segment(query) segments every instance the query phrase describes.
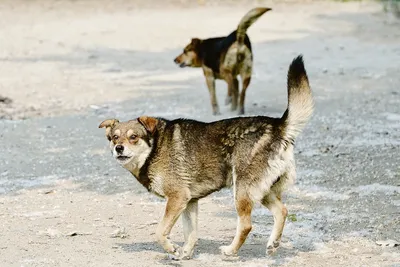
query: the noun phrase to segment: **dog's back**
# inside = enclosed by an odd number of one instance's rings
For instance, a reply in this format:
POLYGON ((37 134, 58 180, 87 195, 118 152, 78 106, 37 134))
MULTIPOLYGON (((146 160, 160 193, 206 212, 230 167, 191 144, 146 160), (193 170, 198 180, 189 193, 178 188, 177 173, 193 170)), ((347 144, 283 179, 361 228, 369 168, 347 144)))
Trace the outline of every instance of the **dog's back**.
MULTIPOLYGON (((221 63, 224 63, 225 58, 228 53, 237 55, 238 51, 236 46, 234 47, 231 46, 237 42, 237 31, 235 30, 229 35, 225 37, 221 37, 211 38, 203 40, 202 49, 201 49, 204 65, 208 67, 218 76, 221 70, 221 63), (231 49, 231 51, 228 50, 231 49)), ((244 44, 250 53, 247 54, 251 57, 251 53, 252 49, 250 40, 247 34, 245 34, 244 39, 244 44)), ((232 65, 232 62, 228 64, 232 65)), ((222 64, 226 66, 227 64, 222 64)))
POLYGON ((204 65, 212 69, 214 73, 223 78, 223 69, 228 69, 233 71, 233 76, 236 76, 242 72, 241 68, 246 68, 251 69, 252 61, 252 51, 250 39, 246 33, 247 29, 260 17, 266 12, 272 9, 269 8, 255 8, 246 13, 239 23, 237 29, 227 36, 225 37, 210 38, 203 41, 202 54, 203 52, 204 65), (246 62, 247 66, 240 66, 241 62, 246 62))
POLYGON ((246 91, 250 83, 252 71, 252 62, 253 58, 250 40, 246 33, 247 30, 258 18, 271 9, 261 7, 251 9, 240 21, 236 30, 226 37, 219 37, 202 40, 198 38, 192 38, 191 42, 185 46, 184 51, 173 60, 181 67, 201 67, 206 78, 207 86, 209 90, 211 103, 213 110, 213 115, 220 114, 215 91, 215 79, 222 79, 226 81, 228 85, 228 93, 225 101, 225 105, 231 103, 231 111, 236 110, 239 105, 239 114, 244 114, 244 106, 246 91), (239 82, 236 76, 240 76, 242 81, 242 89, 239 96, 239 82))
MULTIPOLYGON (((224 187, 240 183, 248 189, 252 188, 252 200, 261 201, 264 196, 283 174, 294 171, 293 152, 294 141, 312 112, 313 103, 307 77, 301 56, 291 63, 288 75, 288 107, 282 118, 272 118, 264 116, 248 117, 238 117, 209 123, 205 123, 192 120, 181 119, 170 121, 164 120, 165 125, 163 139, 163 149, 156 152, 163 155, 158 157, 153 161, 161 163, 158 158, 164 159, 163 172, 175 180, 179 180, 178 184, 189 186, 193 198, 201 198, 224 187)), ((289 175, 287 181, 283 178, 279 180, 283 190, 285 184, 293 181, 294 177, 289 175)), ((158 166, 156 171, 161 171, 158 166)))

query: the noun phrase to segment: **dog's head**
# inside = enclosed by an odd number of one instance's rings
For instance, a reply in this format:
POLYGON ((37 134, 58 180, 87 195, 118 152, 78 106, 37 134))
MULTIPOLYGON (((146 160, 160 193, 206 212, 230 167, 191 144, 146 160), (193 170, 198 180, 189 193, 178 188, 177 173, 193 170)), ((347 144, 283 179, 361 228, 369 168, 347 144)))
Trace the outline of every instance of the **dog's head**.
POLYGON ((157 129, 158 120, 152 117, 142 116, 135 120, 131 120, 126 122, 120 122, 116 119, 111 119, 103 121, 99 126, 99 128, 106 128, 106 136, 110 143, 111 153, 116 160, 127 169, 140 169, 145 162, 151 151, 154 139, 154 135, 157 129))
POLYGON ((200 51, 200 46, 202 42, 202 40, 197 38, 193 38, 189 44, 184 48, 183 53, 178 56, 174 59, 174 62, 180 66, 181 68, 186 67, 201 67, 201 61, 199 57, 200 51))

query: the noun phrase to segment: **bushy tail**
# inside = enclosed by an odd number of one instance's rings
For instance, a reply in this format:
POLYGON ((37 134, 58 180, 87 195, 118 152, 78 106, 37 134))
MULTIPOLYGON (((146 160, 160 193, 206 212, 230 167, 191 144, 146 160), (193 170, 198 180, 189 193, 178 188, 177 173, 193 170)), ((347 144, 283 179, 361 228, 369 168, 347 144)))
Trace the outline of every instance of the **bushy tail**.
POLYGON ((292 143, 302 130, 312 114, 314 105, 313 98, 303 60, 302 54, 293 60, 289 68, 287 80, 288 96, 288 106, 282 118, 284 125, 284 138, 288 141, 292 143))
POLYGON ((266 12, 272 10, 271 8, 267 8, 259 7, 251 10, 243 17, 239 23, 237 30, 237 41, 239 45, 243 45, 246 34, 247 29, 261 16, 266 12))

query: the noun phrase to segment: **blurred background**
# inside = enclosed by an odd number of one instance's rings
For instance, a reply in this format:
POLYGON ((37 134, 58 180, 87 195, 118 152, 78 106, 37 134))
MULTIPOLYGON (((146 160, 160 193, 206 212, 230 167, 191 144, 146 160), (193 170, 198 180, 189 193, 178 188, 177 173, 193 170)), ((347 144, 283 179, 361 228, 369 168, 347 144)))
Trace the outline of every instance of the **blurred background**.
MULTIPOLYGON (((400 208, 400 37, 399 1, 288 1, 168 0, 164 1, 48 0, 1 0, 0 5, 0 153, 0 266, 166 266, 399 266, 400 208), (289 64, 298 54, 303 54, 316 105, 314 116, 296 142, 297 184, 286 193, 284 199, 290 214, 283 234, 281 247, 275 256, 265 258, 265 247, 273 222, 271 214, 263 207, 256 207, 253 213, 253 229, 235 261, 228 261, 220 256, 218 247, 229 243, 235 233, 236 217, 231 191, 223 190, 202 200, 200 205, 199 240, 194 260, 187 264, 169 261, 153 239, 156 225, 163 213, 163 201, 147 193, 137 181, 111 158, 103 129, 97 129, 100 122, 108 118, 133 119, 141 115, 160 116, 171 119, 181 117, 210 121, 237 116, 224 103, 227 90, 224 81, 217 81, 216 87, 222 115, 212 116, 209 95, 201 69, 180 68, 172 62, 192 37, 205 38, 228 35, 234 30, 244 14, 256 5, 273 8, 251 26, 247 32, 252 42, 254 57, 253 75, 245 103, 246 115, 282 116, 287 104, 286 77, 289 64)), ((178 222, 171 238, 183 242, 182 229, 178 222)))

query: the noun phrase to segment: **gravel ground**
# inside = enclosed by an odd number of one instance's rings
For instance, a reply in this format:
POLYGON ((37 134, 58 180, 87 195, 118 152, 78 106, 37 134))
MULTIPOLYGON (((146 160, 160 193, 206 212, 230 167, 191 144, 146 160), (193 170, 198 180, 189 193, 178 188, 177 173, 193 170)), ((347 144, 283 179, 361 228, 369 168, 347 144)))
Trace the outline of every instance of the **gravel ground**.
MULTIPOLYGON (((298 177, 297 184, 286 193, 285 199, 290 215, 283 236, 283 243, 277 254, 271 257, 264 256, 266 242, 274 221, 269 211, 258 206, 253 213, 254 228, 235 260, 221 257, 217 247, 230 242, 235 232, 236 216, 230 190, 223 190, 202 200, 200 205, 199 240, 193 260, 184 262, 170 261, 154 241, 154 231, 163 211, 163 201, 149 194, 110 157, 103 131, 96 128, 104 118, 117 117, 123 120, 137 117, 143 114, 170 118, 185 117, 208 121, 235 116, 223 103, 227 85, 217 81, 218 97, 222 110, 222 116, 212 117, 206 85, 200 69, 180 69, 173 64, 173 59, 192 37, 208 37, 227 34, 235 28, 242 15, 256 3, 214 4, 202 0, 194 4, 183 1, 178 5, 171 1, 164 7, 156 3, 141 5, 136 1, 17 1, 0 2, 0 96, 8 99, 0 103, 0 144, 2 148, 0 155, 0 262, 3 266, 237 266, 400 266, 400 248, 380 246, 376 241, 400 240, 400 23, 382 12, 382 7, 374 2, 315 2, 295 3, 259 2, 275 9, 261 18, 248 32, 253 43, 255 60, 253 77, 246 99, 247 115, 281 116, 286 106, 286 73, 291 60, 303 53, 316 103, 314 116, 298 140, 296 150, 298 177)), ((171 237, 178 242, 183 242, 182 228, 179 222, 171 237)))

